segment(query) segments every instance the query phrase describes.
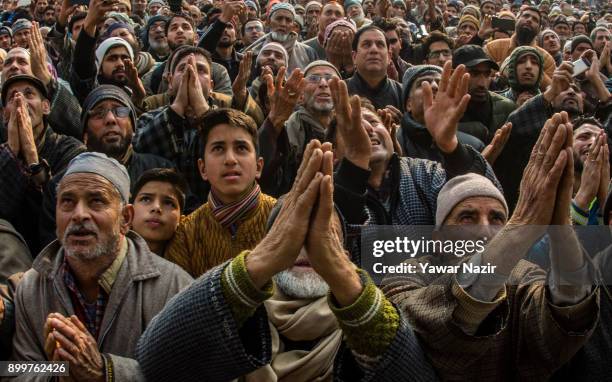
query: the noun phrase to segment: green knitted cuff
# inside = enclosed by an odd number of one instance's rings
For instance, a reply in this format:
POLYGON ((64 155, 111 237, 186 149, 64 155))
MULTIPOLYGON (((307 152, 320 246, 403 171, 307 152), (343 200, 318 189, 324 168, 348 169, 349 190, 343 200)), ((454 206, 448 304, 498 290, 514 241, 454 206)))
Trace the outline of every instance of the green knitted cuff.
POLYGON ((259 305, 272 296, 273 292, 273 283, 271 280, 264 286, 263 290, 259 290, 253 283, 246 267, 245 258, 251 251, 243 251, 226 266, 222 274, 221 281, 224 296, 228 303, 239 329, 247 319, 252 316, 259 305))
POLYGON ((356 353, 372 357, 377 357, 383 355, 389 345, 395 337, 400 322, 399 314, 393 305, 385 298, 383 293, 376 286, 366 272, 359 269, 358 271, 363 287, 362 293, 352 305, 345 307, 338 307, 332 295, 328 295, 328 302, 331 309, 337 318, 345 336, 349 347, 356 353))

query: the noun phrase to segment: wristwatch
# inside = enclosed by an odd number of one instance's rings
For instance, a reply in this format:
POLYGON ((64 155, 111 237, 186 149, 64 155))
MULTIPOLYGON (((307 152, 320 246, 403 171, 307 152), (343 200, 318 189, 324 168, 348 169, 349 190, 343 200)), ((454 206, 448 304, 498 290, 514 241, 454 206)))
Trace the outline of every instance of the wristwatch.
POLYGON ((28 170, 31 176, 35 176, 39 174, 40 172, 45 171, 48 176, 50 169, 48 162, 44 159, 38 163, 36 163, 29 165, 28 170))

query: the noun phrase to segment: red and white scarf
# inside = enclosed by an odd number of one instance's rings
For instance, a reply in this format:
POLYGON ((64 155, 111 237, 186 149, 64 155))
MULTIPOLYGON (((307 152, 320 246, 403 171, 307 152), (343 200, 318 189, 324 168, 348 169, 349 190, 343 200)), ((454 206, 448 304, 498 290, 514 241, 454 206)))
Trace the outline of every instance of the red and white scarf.
POLYGON ((258 206, 259 201, 260 189, 259 185, 255 183, 251 190, 244 195, 240 200, 225 205, 214 193, 212 189, 208 196, 208 202, 211 208, 213 216, 223 227, 229 229, 234 234, 237 229, 237 223, 258 206))

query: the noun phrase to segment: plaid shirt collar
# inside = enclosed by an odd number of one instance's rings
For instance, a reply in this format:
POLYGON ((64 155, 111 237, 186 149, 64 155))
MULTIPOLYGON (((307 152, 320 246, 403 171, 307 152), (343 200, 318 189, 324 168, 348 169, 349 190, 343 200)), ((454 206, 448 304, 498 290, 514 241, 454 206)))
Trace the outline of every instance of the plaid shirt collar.
POLYGON ((107 303, 108 297, 104 289, 98 286, 98 295, 95 304, 88 304, 79 289, 76 283, 75 278, 67 261, 66 256, 64 258, 61 270, 63 275, 63 279, 68 291, 73 304, 74 309, 77 316, 84 324, 93 337, 97 339, 99 333, 102 320, 107 303))
POLYGON ((98 338, 101 324, 108 301, 111 290, 120 268, 127 255, 128 249, 127 239, 123 238, 118 256, 109 267, 102 275, 99 281, 98 291, 98 295, 95 303, 88 304, 77 286, 75 278, 65 255, 64 254, 63 263, 61 267, 61 272, 65 284, 68 290, 76 315, 85 325, 94 338, 98 338))

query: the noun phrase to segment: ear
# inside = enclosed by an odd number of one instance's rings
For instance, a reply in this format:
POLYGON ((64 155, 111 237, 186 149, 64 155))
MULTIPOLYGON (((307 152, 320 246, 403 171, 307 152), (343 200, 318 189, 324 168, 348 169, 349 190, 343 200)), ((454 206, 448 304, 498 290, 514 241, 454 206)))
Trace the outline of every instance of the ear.
POLYGON ((264 164, 264 160, 263 157, 259 157, 256 161, 256 177, 255 175, 256 180, 258 180, 260 179, 264 164))
POLYGON ((48 100, 44 99, 42 102, 42 107, 43 115, 49 115, 50 113, 50 103, 48 100))
POLYGON ((120 230, 121 234, 126 235, 129 230, 133 220, 134 216, 134 210, 133 205, 129 204, 128 204, 123 208, 122 213, 121 229, 120 230))
POLYGON ((352 51, 351 55, 352 54, 353 63, 354 61, 355 63, 356 51, 352 51))
POLYGON ((208 181, 207 173, 204 159, 200 158, 199 160, 198 158, 198 167, 200 175, 201 176, 203 180, 208 181))
POLYGON ((162 75, 162 79, 167 81, 168 86, 168 90, 169 92, 173 90, 172 84, 172 80, 173 76, 172 74, 168 72, 169 73, 165 73, 162 75))

